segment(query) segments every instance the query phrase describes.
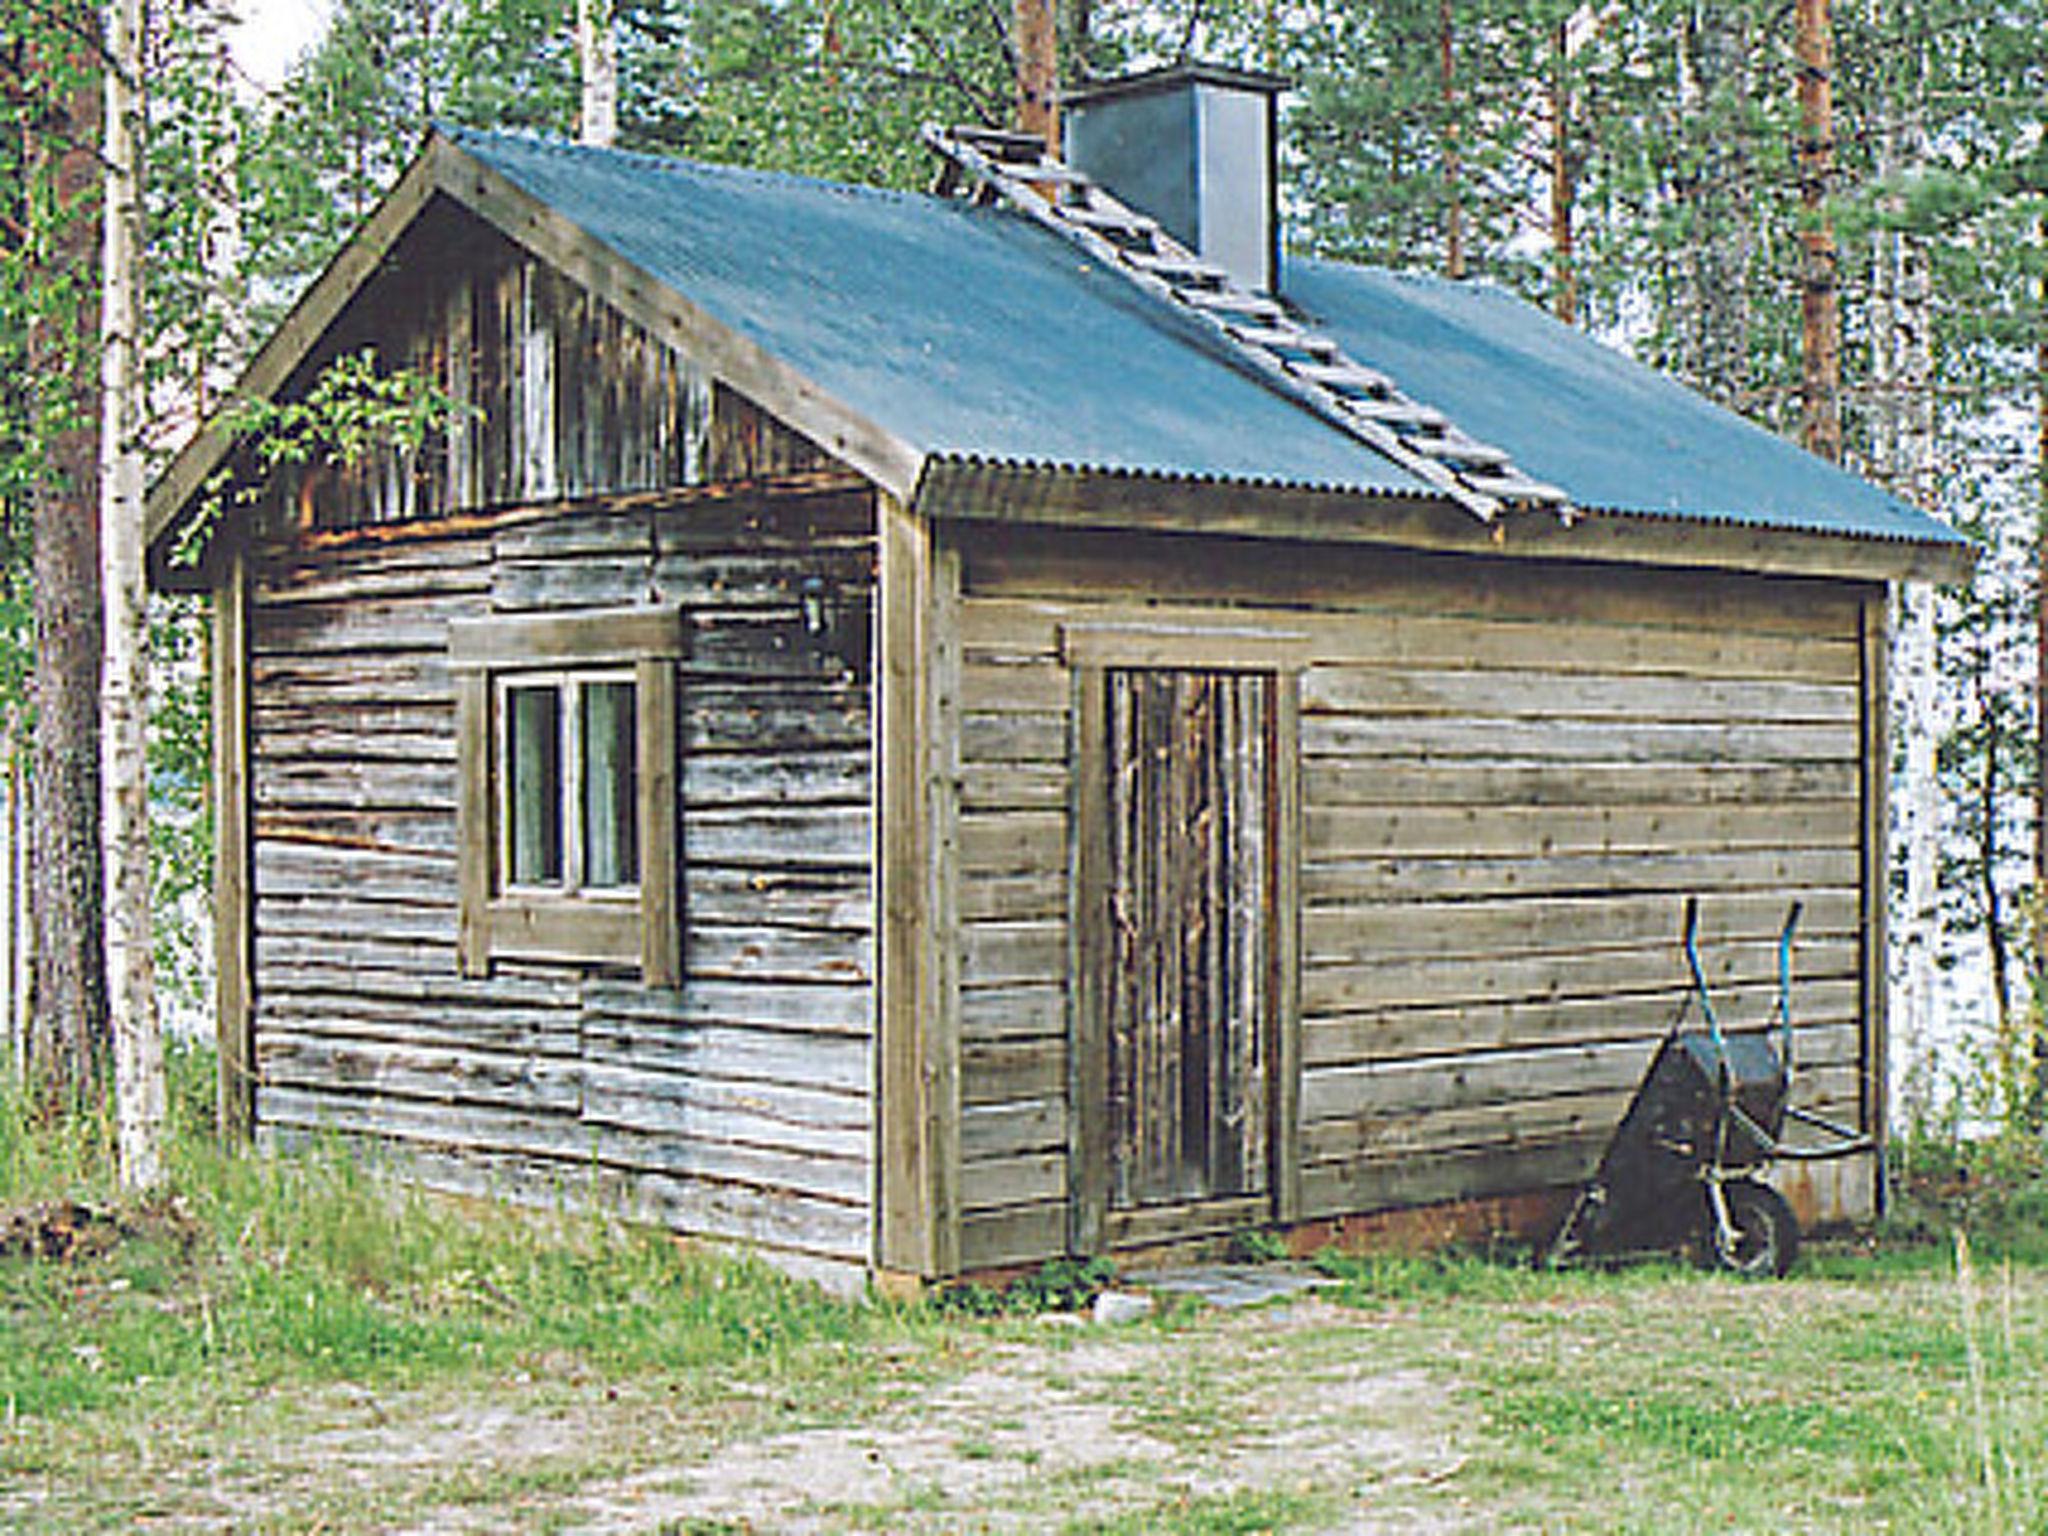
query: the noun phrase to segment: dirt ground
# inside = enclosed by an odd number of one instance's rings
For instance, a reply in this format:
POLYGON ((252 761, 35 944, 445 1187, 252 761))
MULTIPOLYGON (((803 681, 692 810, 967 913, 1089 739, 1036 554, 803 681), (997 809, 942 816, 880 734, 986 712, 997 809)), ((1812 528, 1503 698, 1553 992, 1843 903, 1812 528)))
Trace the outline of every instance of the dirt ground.
POLYGON ((128 1524, 153 1530, 671 1533, 796 1532, 1256 1531, 1276 1528, 1368 1532, 1428 1532, 1483 1528, 1450 1486, 1465 1458, 1447 1385, 1427 1364, 1389 1349, 1371 1319, 1307 1298, 1250 1311, 1203 1311, 1168 1329, 1045 1317, 1000 1338, 967 1334, 946 1359, 906 1350, 900 1380, 882 1373, 841 1403, 779 1400, 750 1382, 664 1384, 639 1377, 619 1382, 543 1370, 468 1391, 377 1395, 346 1386, 271 1395, 178 1417, 177 1426, 136 1426, 129 1447, 53 1446, 53 1465, 101 1464, 108 1477, 90 1490, 65 1479, 0 1491, 0 1525, 52 1530, 128 1524))

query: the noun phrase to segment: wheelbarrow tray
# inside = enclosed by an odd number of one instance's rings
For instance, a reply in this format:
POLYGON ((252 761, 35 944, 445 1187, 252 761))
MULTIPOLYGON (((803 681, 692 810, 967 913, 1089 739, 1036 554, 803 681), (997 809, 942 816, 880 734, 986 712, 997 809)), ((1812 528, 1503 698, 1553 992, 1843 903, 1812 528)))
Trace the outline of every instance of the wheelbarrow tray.
POLYGON ((1728 1172, 1762 1168, 1772 1157, 1784 1124, 1789 1085, 1784 1063, 1765 1030, 1723 1031, 1719 1038, 1705 1029, 1674 1029, 1665 1036, 1600 1162, 1592 1186, 1598 1195, 1581 1206, 1579 1242, 1587 1251, 1611 1253, 1674 1246, 1699 1230, 1702 1219, 1702 1170, 1712 1164, 1728 1172), (1724 1063, 1728 1094, 1721 1092, 1724 1063))

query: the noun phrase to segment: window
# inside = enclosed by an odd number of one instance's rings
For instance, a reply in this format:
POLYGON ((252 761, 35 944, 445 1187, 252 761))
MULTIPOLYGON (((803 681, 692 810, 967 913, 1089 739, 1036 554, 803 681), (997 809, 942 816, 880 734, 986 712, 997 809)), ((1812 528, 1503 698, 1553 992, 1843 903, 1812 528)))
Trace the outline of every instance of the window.
POLYGON ((675 985, 680 977, 676 866, 675 663, 681 653, 682 617, 675 610, 631 610, 456 622, 451 628, 451 663, 457 678, 461 792, 458 837, 462 893, 459 951, 465 973, 485 974, 494 958, 512 957, 639 965, 649 984, 675 985))
POLYGON ((630 897, 637 889, 639 875, 637 761, 637 685, 632 673, 534 673, 510 670, 495 678, 497 862, 505 889, 630 897))

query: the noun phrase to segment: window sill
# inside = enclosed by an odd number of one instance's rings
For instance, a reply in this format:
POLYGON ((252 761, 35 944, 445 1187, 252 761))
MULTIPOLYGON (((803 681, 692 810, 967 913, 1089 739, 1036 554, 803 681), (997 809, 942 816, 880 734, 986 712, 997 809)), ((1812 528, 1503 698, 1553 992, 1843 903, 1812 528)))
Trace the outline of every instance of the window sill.
POLYGON ((493 956, 570 962, 639 965, 643 958, 641 910, 638 899, 570 898, 513 895, 491 899, 486 910, 489 951, 493 956))

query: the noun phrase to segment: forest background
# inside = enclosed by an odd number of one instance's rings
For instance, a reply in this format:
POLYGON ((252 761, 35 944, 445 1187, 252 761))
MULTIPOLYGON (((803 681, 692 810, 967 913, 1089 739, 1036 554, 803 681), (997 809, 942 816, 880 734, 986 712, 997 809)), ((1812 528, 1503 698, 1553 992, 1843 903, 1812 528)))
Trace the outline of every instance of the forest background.
MULTIPOLYGON (((2042 570, 2048 549, 2048 0, 1747 0, 1580 4, 1564 0, 1038 0, 1055 12, 1060 80, 1069 86, 1180 58, 1236 64, 1284 74, 1281 201, 1292 249, 1503 284, 1774 430, 1805 440, 1977 539, 1983 552, 1970 586, 1900 594, 1894 622, 1894 1067, 1903 1114, 1924 1124, 2043 1123, 2043 957, 2042 570), (1836 308, 1840 365, 1816 398, 1811 307, 1823 292, 1836 308)), ((236 76, 223 0, 155 0, 142 42, 144 454, 158 466, 227 391, 237 365, 393 182, 433 121, 574 135, 580 94, 577 0, 335 0, 330 28, 270 87, 236 76)), ((905 188, 931 183, 919 123, 1012 120, 1021 15, 998 0, 618 0, 614 12, 619 146, 905 188)), ((63 173, 99 125, 85 110, 106 62, 97 10, 65 0, 0 0, 0 735, 18 808, 35 769, 36 653, 63 629, 36 563, 37 509, 64 475, 94 278, 79 232, 98 212, 63 173)), ((151 611, 150 833, 157 995, 175 1019, 206 1029, 207 707, 201 612, 160 598, 151 611)), ((17 1048, 29 1025, 17 966, 8 1018, 17 1048)))

